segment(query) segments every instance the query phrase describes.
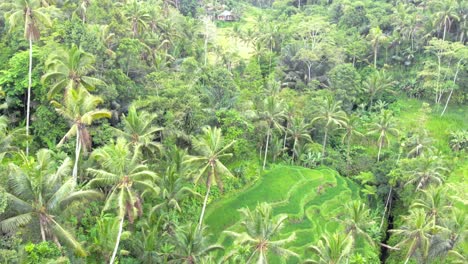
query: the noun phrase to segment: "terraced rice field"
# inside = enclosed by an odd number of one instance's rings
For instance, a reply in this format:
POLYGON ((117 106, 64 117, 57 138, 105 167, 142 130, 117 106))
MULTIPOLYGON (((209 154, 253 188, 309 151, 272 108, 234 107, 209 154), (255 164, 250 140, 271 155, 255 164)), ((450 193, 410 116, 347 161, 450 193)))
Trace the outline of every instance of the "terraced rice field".
MULTIPOLYGON (((280 166, 267 173, 252 186, 232 196, 212 204, 208 207, 205 222, 210 230, 218 240, 217 242, 228 248, 232 245, 232 239, 224 234, 223 230, 232 230, 239 231, 243 230, 239 224, 240 214, 237 210, 243 207, 254 209, 258 203, 265 202, 272 204, 275 215, 282 214, 288 214, 288 219, 278 238, 289 236, 292 232, 296 232, 296 240, 287 247, 302 256, 307 257, 309 253, 307 247, 316 243, 324 232, 333 232, 341 228, 339 224, 334 218, 340 216, 343 210, 343 204, 352 199, 360 199, 358 186, 347 179, 338 175, 335 171, 328 169, 318 169, 312 170, 300 167, 280 166), (318 192, 319 186, 324 186, 323 191, 318 192)), ((298 260, 290 259, 291 263, 297 263, 298 260)), ((271 258, 272 264, 276 261, 271 258)))

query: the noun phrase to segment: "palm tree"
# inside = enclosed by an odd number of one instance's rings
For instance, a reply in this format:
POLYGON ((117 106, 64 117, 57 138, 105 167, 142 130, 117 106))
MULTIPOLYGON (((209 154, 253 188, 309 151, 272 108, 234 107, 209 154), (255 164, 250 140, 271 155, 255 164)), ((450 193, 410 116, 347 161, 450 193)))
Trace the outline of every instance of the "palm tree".
POLYGON ((346 233, 351 235, 353 242, 357 241, 359 236, 364 238, 369 244, 373 246, 374 242, 373 240, 366 231, 371 227, 374 223, 370 216, 370 211, 365 204, 358 200, 348 202, 344 207, 346 212, 346 218, 340 221, 344 224, 346 233))
POLYGON ((395 124, 393 120, 392 112, 388 110, 383 110, 385 111, 382 111, 380 116, 377 122, 373 123, 371 128, 369 132, 367 133, 368 135, 377 134, 379 135, 377 142, 379 147, 377 161, 380 161, 380 157, 381 151, 382 148, 385 143, 389 144, 389 135, 396 136, 399 134, 399 130, 395 128, 395 124))
POLYGON ((125 16, 130 23, 131 25, 131 29, 133 38, 137 38, 135 37, 143 30, 147 28, 147 23, 151 18, 147 10, 142 6, 144 2, 135 0, 134 0, 130 3, 124 6, 128 8, 124 10, 124 12, 125 16))
POLYGON ((422 157, 414 161, 414 167, 406 170, 405 170, 411 177, 406 183, 405 185, 412 184, 416 184, 416 190, 423 189, 431 183, 442 184, 446 174, 450 170, 444 166, 440 160, 440 156, 433 155, 429 157, 422 157))
POLYGON ((118 135, 125 138, 131 145, 133 151, 137 152, 144 151, 148 151, 153 154, 157 151, 162 151, 162 145, 154 141, 155 135, 158 132, 162 131, 162 128, 153 125, 154 120, 158 117, 154 114, 149 114, 148 112, 144 111, 137 112, 135 106, 130 106, 128 112, 127 116, 123 115, 122 120, 124 126, 123 130, 117 130, 118 135))
POLYGON ((417 250, 421 251, 423 257, 426 256, 429 249, 432 235, 431 234, 435 227, 432 222, 427 220, 426 213, 421 209, 411 209, 409 215, 403 217, 404 222, 402 226, 398 229, 393 229, 389 231, 403 238, 401 241, 394 246, 397 248, 404 245, 408 250, 404 264, 408 263, 409 259, 415 254, 417 250))
POLYGON ((205 175, 204 181, 207 189, 198 225, 201 230, 204 215, 211 187, 213 184, 218 185, 219 189, 223 192, 223 183, 221 177, 223 175, 228 176, 232 176, 231 172, 227 169, 220 159, 227 157, 231 157, 232 153, 226 153, 229 148, 234 144, 234 141, 227 144, 225 144, 220 128, 204 127, 203 130, 203 135, 194 142, 195 150, 201 155, 190 157, 184 162, 189 163, 194 163, 200 166, 200 170, 194 175, 194 182, 197 183, 201 181, 204 175, 205 175))
POLYGON ((370 39, 373 49, 374 55, 374 68, 376 68, 379 45, 387 40, 388 38, 382 31, 379 27, 374 27, 376 28, 371 28, 367 37, 369 39, 370 39))
MULTIPOLYGON (((29 58, 28 81, 26 117, 26 136, 29 137, 30 109, 32 79, 32 63, 33 51, 32 42, 40 40, 40 33, 39 28, 41 24, 43 25, 50 26, 51 22, 47 15, 43 12, 45 8, 41 8, 39 0, 16 0, 11 3, 5 3, 0 5, 0 7, 10 11, 6 14, 10 25, 10 29, 16 28, 18 24, 24 25, 24 38, 29 41, 29 58)), ((29 155, 29 142, 27 139, 26 144, 26 155, 29 155)))
POLYGON ((318 259, 309 259, 304 262, 306 263, 329 264, 335 264, 346 263, 345 260, 347 260, 352 250, 353 241, 352 237, 347 234, 337 233, 332 234, 324 234, 321 239, 316 246, 309 247, 313 252, 317 254, 318 259))
POLYGON ((168 167, 160 182, 160 190, 161 188, 160 197, 160 202, 152 208, 152 212, 159 211, 167 211, 171 209, 181 212, 180 202, 185 198, 189 196, 200 197, 202 196, 196 192, 192 189, 186 186, 186 180, 180 175, 176 171, 175 167, 168 167))
POLYGON ((25 133, 24 128, 18 128, 11 130, 8 129, 9 119, 5 116, 0 116, 0 163, 8 152, 16 151, 18 150, 14 145, 15 142, 24 140, 25 133))
POLYGON ((135 218, 142 215, 142 202, 141 195, 145 192, 159 194, 159 188, 154 183, 157 177, 156 173, 151 171, 140 161, 140 154, 131 152, 125 139, 119 137, 115 143, 95 150, 90 157, 94 159, 100 164, 100 169, 88 168, 87 171, 96 177, 88 183, 88 186, 95 187, 111 187, 106 202, 103 209, 103 212, 113 209, 117 209, 117 216, 120 220, 119 229, 113 253, 109 264, 114 262, 119 245, 123 229, 123 223, 126 216, 131 224, 135 218))
POLYGON ((311 124, 308 124, 304 122, 304 118, 296 117, 291 120, 290 124, 289 125, 289 127, 287 131, 291 136, 290 136, 293 140, 293 149, 292 147, 293 154, 292 159, 295 160, 296 146, 301 140, 306 140, 304 141, 308 142, 312 141, 310 134, 310 128, 311 124))
POLYGON ((345 125, 347 120, 346 113, 341 110, 341 101, 335 101, 332 97, 327 97, 323 104, 320 105, 316 115, 318 116, 311 120, 312 124, 316 121, 320 120, 325 123, 324 128, 324 136, 322 146, 322 161, 325 156, 325 152, 328 136, 329 130, 333 128, 333 126, 341 127, 345 125))
POLYGON ((272 207, 267 203, 260 203, 253 212, 248 208, 238 209, 244 218, 241 224, 244 227, 246 232, 240 233, 232 231, 223 231, 236 239, 235 242, 236 247, 241 246, 246 246, 250 248, 249 257, 245 263, 268 263, 268 256, 270 252, 274 254, 279 258, 283 258, 291 256, 298 257, 296 253, 285 248, 284 245, 295 240, 295 233, 284 239, 274 240, 274 237, 278 235, 281 230, 284 226, 284 222, 287 218, 287 215, 280 215, 274 218, 272 214, 272 207))
POLYGON ((372 74, 368 76, 368 77, 363 83, 364 88, 365 90, 369 95, 369 104, 368 108, 371 109, 373 105, 374 100, 380 97, 384 92, 389 91, 389 89, 393 87, 394 82, 392 80, 390 76, 386 75, 384 71, 377 71, 372 74))
POLYGON ((198 263, 203 263, 202 261, 210 254, 215 251, 224 249, 221 245, 215 244, 210 244, 207 237, 204 233, 205 233, 205 227, 201 228, 194 225, 189 225, 178 229, 174 237, 175 252, 174 253, 174 258, 167 263, 178 263, 182 264, 185 263, 189 264, 198 263))
POLYGON ((284 117, 284 109, 282 101, 278 101, 275 97, 269 96, 264 100, 263 105, 263 109, 258 114, 258 118, 266 123, 267 129, 267 135, 265 147, 265 151, 263 165, 264 170, 266 165, 266 160, 268 152, 269 143, 271 135, 272 129, 274 128, 278 130, 282 130, 281 121, 284 117))
POLYGON ((64 90, 65 96, 72 89, 76 90, 80 88, 84 88, 88 90, 93 90, 98 85, 102 85, 106 84, 102 80, 88 75, 95 70, 92 65, 95 61, 94 56, 73 45, 70 49, 63 49, 53 54, 47 59, 46 64, 47 73, 43 75, 41 79, 42 83, 52 82, 52 85, 48 93, 48 97, 51 98, 61 90, 64 90))
MULTIPOLYGON (((456 2, 453 0, 446 0, 440 1, 433 1, 433 2, 437 11, 433 15, 433 23, 438 29, 443 28, 442 40, 446 40, 446 33, 449 32, 453 21, 457 21, 461 19, 460 18, 457 13, 456 6, 456 2)), ((436 31, 440 32, 439 30, 436 31)))
POLYGON ((1 221, 0 225, 2 232, 11 232, 17 230, 18 227, 26 225, 30 223, 34 220, 38 222, 42 240, 52 239, 60 246, 59 239, 68 245, 80 256, 85 256, 86 252, 70 232, 57 222, 57 217, 62 211, 66 209, 75 201, 96 199, 102 196, 98 191, 89 190, 75 191, 76 183, 73 178, 67 178, 71 168, 72 162, 68 157, 59 164, 53 160, 51 151, 44 149, 37 151, 36 160, 31 160, 22 154, 23 162, 23 168, 10 163, 9 191, 7 194, 9 212, 12 212, 12 216, 1 221))
POLYGON ((347 169, 349 169, 350 161, 351 161, 350 156, 350 151, 351 141, 353 136, 363 136, 363 134, 357 130, 357 126, 358 127, 360 122, 360 118, 356 115, 352 115, 347 118, 347 119, 343 127, 344 128, 345 132, 342 138, 342 142, 344 145, 346 141, 346 155, 347 169))
POLYGON ((56 109, 56 111, 69 121, 72 124, 70 129, 61 140, 57 146, 61 146, 68 139, 76 135, 75 156, 75 162, 72 175, 75 180, 77 180, 78 168, 78 163, 81 152, 82 146, 84 146, 86 151, 91 149, 91 138, 88 131, 87 126, 91 125, 93 122, 99 119, 112 117, 110 111, 101 109, 96 109, 97 106, 103 102, 101 98, 90 94, 85 89, 77 89, 79 90, 71 89, 65 98, 63 105, 55 101, 50 102, 56 109))
POLYGON ((427 190, 423 190, 423 197, 415 200, 411 206, 411 208, 420 208, 424 209, 427 213, 427 215, 434 225, 440 224, 439 219, 448 211, 449 205, 448 207, 447 192, 443 186, 439 188, 431 188, 427 190))

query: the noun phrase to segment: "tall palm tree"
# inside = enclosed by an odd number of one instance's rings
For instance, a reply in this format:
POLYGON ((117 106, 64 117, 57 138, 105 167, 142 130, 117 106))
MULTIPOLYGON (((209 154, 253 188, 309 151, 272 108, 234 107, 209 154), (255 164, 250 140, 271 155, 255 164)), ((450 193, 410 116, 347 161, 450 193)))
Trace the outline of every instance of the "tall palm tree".
POLYGON ((124 126, 123 130, 117 130, 117 134, 125 138, 131 145, 133 151, 138 152, 143 151, 147 151, 153 154, 157 151, 162 151, 162 145, 155 141, 155 133, 162 131, 162 128, 153 125, 154 121, 157 117, 157 115, 148 113, 149 112, 143 111, 137 112, 136 108, 132 104, 129 108, 127 116, 123 115, 122 120, 124 126))
POLYGON ((380 161, 380 157, 381 151, 382 148, 385 143, 389 144, 389 135, 396 136, 400 133, 396 127, 395 128, 395 123, 393 120, 392 112, 388 110, 383 110, 385 111, 382 111, 379 118, 377 122, 373 123, 371 128, 369 132, 367 133, 368 135, 377 134, 379 135, 377 142, 379 147, 377 161, 380 161))
POLYGON ((295 160, 296 152, 296 145, 302 140, 306 140, 304 141, 308 142, 312 141, 310 134, 311 124, 305 123, 304 118, 298 117, 296 117, 291 120, 289 127, 287 131, 290 135, 290 138, 294 139, 293 140, 293 149, 292 147, 293 154, 292 159, 295 160))
POLYGON ((352 115, 347 118, 347 119, 343 127, 345 131, 342 138, 342 143, 345 144, 346 142, 346 159, 347 169, 349 169, 350 161, 351 161, 350 156, 350 151, 351 141, 353 136, 363 136, 363 134, 356 129, 359 125, 360 119, 357 115, 352 115))
MULTIPOLYGON (((33 49, 32 45, 33 41, 38 41, 40 38, 40 32, 39 27, 42 25, 50 26, 51 22, 47 15, 44 12, 44 8, 42 8, 39 0, 16 0, 11 3, 5 3, 0 5, 0 8, 10 10, 6 15, 10 25, 10 29, 16 28, 18 24, 24 25, 24 37, 29 43, 29 58, 28 81, 27 99, 26 118, 26 136, 29 137, 30 111, 31 92, 32 80, 32 65, 33 49)), ((26 144, 26 155, 29 155, 29 142, 27 139, 26 144)))
POLYGON ((9 212, 13 213, 11 217, 5 219, 0 222, 0 227, 3 232, 10 232, 15 230, 19 227, 29 224, 33 220, 38 222, 40 229, 41 237, 43 241, 50 239, 54 240, 60 247, 59 239, 68 245, 80 256, 85 256, 86 252, 72 234, 56 220, 58 215, 75 201, 96 199, 102 196, 98 191, 89 190, 75 191, 76 183, 73 178, 67 178, 71 168, 72 162, 68 157, 59 164, 53 160, 51 151, 44 149, 37 151, 36 160, 31 160, 27 157, 23 155, 23 166, 19 167, 10 163, 9 191, 7 194, 9 212))
POLYGON ((420 209, 412 209, 409 215, 403 217, 404 221, 403 225, 398 229, 393 229, 389 231, 403 238, 401 241, 394 246, 397 248, 404 245, 408 250, 404 264, 408 263, 409 259, 419 250, 422 254, 423 257, 426 256, 429 249, 432 235, 431 234, 435 226, 428 219, 424 210, 420 209))
POLYGON ((268 203, 260 203, 253 212, 248 208, 239 209, 239 212, 243 215, 243 219, 241 225, 245 228, 245 232, 239 233, 232 231, 223 231, 234 238, 235 238, 235 245, 240 246, 246 246, 250 249, 248 258, 245 263, 268 263, 268 257, 271 252, 280 258, 286 258, 291 256, 298 257, 296 253, 283 247, 286 244, 295 240, 295 232, 285 239, 274 240, 284 226, 284 222, 287 218, 287 215, 280 215, 274 218, 273 219, 272 208, 268 203))
POLYGON ((323 104, 320 105, 316 115, 318 116, 311 120, 312 124, 316 121, 323 121, 325 124, 323 128, 324 130, 324 136, 322 146, 322 161, 325 156, 325 152, 328 136, 329 130, 334 128, 334 126, 341 127, 345 125, 347 120, 346 113, 341 110, 341 101, 335 101, 332 97, 327 97, 323 104))
POLYGON ((120 222, 119 229, 113 253, 110 262, 112 264, 115 260, 123 229, 123 223, 126 216, 131 224, 135 218, 142 215, 142 201, 141 196, 144 192, 155 194, 159 194, 159 188, 154 183, 157 178, 157 174, 149 170, 142 162, 139 153, 132 153, 125 139, 119 137, 116 142, 93 151, 91 158, 96 160, 100 164, 100 169, 88 168, 87 171, 96 177, 88 183, 88 186, 95 187, 106 187, 110 188, 103 210, 103 212, 110 210, 115 209, 120 222))
POLYGON ((373 48, 374 58, 374 68, 377 68, 377 60, 379 45, 386 41, 388 38, 382 31, 379 27, 374 27, 376 28, 371 28, 367 37, 371 42, 373 48))
POLYGON ((316 255, 319 259, 309 259, 304 262, 306 263, 329 264, 335 264, 346 263, 345 260, 347 260, 352 250, 353 241, 352 237, 347 234, 337 233, 332 234, 324 234, 321 239, 316 246, 309 247, 316 255))
POLYGON ((205 227, 201 228, 194 225, 189 225, 184 227, 177 230, 175 235, 173 239, 175 247, 174 258, 167 263, 171 263, 189 264, 198 263, 203 263, 203 260, 213 252, 224 249, 221 245, 215 244, 210 244, 207 237, 204 233, 205 233, 205 227))
POLYGON ((93 122, 99 119, 112 117, 110 111, 102 109, 96 109, 97 106, 103 102, 101 98, 90 94, 85 89, 77 89, 79 90, 71 89, 64 99, 63 105, 55 101, 50 102, 55 107, 56 111, 69 121, 71 126, 70 129, 61 140, 57 146, 61 146, 68 139, 76 135, 75 156, 75 161, 72 174, 73 178, 77 180, 79 158, 82 151, 82 146, 84 146, 85 150, 91 150, 91 138, 88 131, 87 126, 91 125, 93 122))
POLYGON ((270 96, 264 100, 262 110, 258 114, 258 118, 262 121, 266 122, 267 131, 267 135, 265 147, 265 151, 263 165, 264 170, 266 165, 266 160, 268 152, 269 143, 271 136, 272 129, 282 130, 281 122, 284 118, 284 109, 283 104, 281 100, 277 101, 276 97, 270 96))
POLYGON ((457 13, 456 6, 457 6, 456 1, 452 0, 441 0, 437 1, 430 1, 436 6, 434 6, 437 11, 433 13, 433 23, 437 28, 439 33, 441 27, 443 32, 442 36, 442 40, 446 40, 446 33, 450 31, 451 26, 454 21, 461 20, 457 13))
POLYGON ((63 89, 65 94, 73 89, 76 90, 80 88, 84 88, 88 90, 94 90, 95 86, 106 84, 101 80, 89 75, 95 70, 93 66, 95 60, 94 56, 73 45, 70 49, 61 49, 51 55, 46 62, 46 69, 47 73, 43 75, 41 79, 42 83, 52 82, 52 85, 48 93, 48 97, 51 98, 59 92, 63 89))
POLYGON ((393 87, 394 82, 392 80, 390 76, 386 75, 385 71, 381 70, 383 71, 377 71, 368 76, 367 78, 363 83, 364 90, 369 94, 369 104, 368 108, 371 109, 373 105, 374 100, 379 98, 382 94, 388 91, 390 91, 389 89, 393 87))
POLYGON ((232 176, 231 172, 227 169, 220 159, 233 156, 232 154, 227 152, 230 147, 234 144, 234 141, 227 144, 225 144, 220 128, 204 127, 202 136, 195 140, 194 145, 195 149, 199 155, 190 157, 184 162, 188 163, 192 163, 200 167, 194 176, 194 182, 197 183, 203 180, 207 188, 199 221, 198 227, 201 228, 210 190, 212 185, 218 185, 219 189, 223 192, 223 184, 221 176, 232 176))

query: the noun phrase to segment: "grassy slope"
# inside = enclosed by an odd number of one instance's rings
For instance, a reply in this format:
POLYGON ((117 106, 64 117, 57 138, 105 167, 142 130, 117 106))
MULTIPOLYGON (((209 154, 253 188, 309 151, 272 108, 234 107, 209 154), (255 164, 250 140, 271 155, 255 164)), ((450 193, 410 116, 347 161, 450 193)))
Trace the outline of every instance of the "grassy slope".
MULTIPOLYGON (((211 231, 221 244, 227 247, 231 246, 233 240, 222 233, 226 229, 240 231, 239 223, 240 217, 238 209, 244 207, 254 208, 259 202, 270 202, 273 206, 274 214, 288 214, 288 221, 278 237, 288 237, 292 232, 296 232, 296 240, 287 246, 292 250, 305 257, 308 255, 305 250, 308 245, 315 244, 323 232, 327 231, 332 232, 340 228, 338 222, 331 220, 341 214, 343 202, 353 199, 359 199, 358 186, 328 169, 312 170, 299 167, 280 166, 267 173, 252 186, 227 198, 210 205, 207 210, 207 216, 205 222, 211 231), (332 183, 334 187, 326 188, 324 193, 318 195, 316 191, 318 186, 326 183, 332 183)), ((290 260, 295 262, 298 260, 290 260)))

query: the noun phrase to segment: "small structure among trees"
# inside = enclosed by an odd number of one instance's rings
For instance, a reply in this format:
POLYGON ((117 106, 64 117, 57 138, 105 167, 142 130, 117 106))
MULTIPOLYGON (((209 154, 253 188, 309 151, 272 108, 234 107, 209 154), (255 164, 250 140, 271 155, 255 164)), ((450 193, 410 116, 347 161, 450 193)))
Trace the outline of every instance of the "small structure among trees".
POLYGON ((224 11, 217 16, 217 19, 221 21, 235 21, 236 19, 236 17, 233 12, 226 10, 224 11))

